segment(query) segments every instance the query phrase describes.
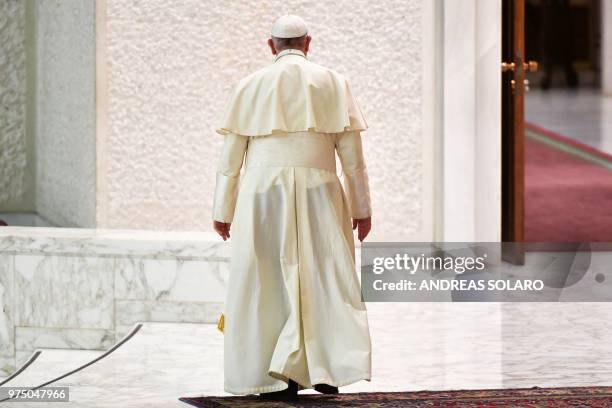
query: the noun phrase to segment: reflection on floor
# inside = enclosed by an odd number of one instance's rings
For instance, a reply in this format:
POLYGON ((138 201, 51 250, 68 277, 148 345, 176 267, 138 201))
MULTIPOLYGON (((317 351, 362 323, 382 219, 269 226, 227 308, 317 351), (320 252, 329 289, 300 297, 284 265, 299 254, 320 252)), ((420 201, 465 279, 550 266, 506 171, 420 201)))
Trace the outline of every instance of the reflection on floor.
MULTIPOLYGON (((595 303, 368 303, 373 346, 373 377, 371 382, 363 382, 342 388, 342 392, 498 388, 604 385, 612 384, 612 304, 595 303)), ((70 385, 71 404, 53 403, 53 407, 144 407, 186 406, 176 400, 180 396, 223 395, 223 338, 214 325, 147 323, 130 341, 101 361, 54 385, 70 385)), ((95 357, 96 352, 89 355, 77 351, 45 350, 43 359, 6 386, 37 384, 61 371, 75 368, 87 357, 95 357)), ((39 407, 38 403, 13 405, 39 407)))
POLYGON ((526 94, 525 109, 526 120, 544 128, 576 140, 599 150, 612 154, 612 97, 602 95, 598 89, 580 89, 576 90, 562 89, 556 89, 545 91, 534 89, 526 94))

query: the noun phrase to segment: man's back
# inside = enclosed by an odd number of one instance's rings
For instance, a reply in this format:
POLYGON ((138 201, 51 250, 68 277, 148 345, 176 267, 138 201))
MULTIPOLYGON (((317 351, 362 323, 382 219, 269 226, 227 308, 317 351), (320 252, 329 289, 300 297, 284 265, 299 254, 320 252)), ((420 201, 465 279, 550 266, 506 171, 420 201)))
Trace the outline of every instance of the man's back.
POLYGON ((344 77, 332 70, 311 62, 298 50, 291 49, 280 52, 273 63, 242 79, 235 88, 218 133, 225 134, 231 132, 247 136, 254 136, 285 132, 291 132, 312 130, 323 133, 336 133, 348 130, 366 130, 367 124, 354 100, 344 77))

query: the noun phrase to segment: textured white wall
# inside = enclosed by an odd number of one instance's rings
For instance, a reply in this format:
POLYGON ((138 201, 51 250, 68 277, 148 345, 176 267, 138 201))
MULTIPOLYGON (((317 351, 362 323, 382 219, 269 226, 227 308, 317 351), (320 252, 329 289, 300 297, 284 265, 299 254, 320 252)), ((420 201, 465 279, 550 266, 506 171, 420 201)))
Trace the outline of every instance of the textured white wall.
POLYGON ((37 178, 37 191, 36 202, 38 213, 57 225, 86 227, 95 225, 96 190, 95 163, 95 31, 94 0, 46 0, 37 2, 37 130, 36 134, 37 178))
POLYGON ((28 161, 25 132, 26 100, 26 74, 25 1, 0 0, 0 209, 13 209, 25 204, 27 184, 26 176, 28 161))
POLYGON ((381 239, 424 239, 430 232, 424 231, 424 214, 430 214, 431 197, 423 197, 424 173, 422 107, 422 10, 425 0, 388 0, 377 2, 366 0, 326 0, 314 2, 295 1, 227 2, 192 0, 170 2, 163 0, 132 1, 106 0, 106 16, 97 18, 106 24, 105 67, 108 71, 108 126, 104 135, 98 135, 98 158, 102 161, 104 189, 98 190, 98 226, 115 228, 188 229, 210 229, 212 197, 217 159, 222 140, 214 131, 233 84, 240 78, 272 61, 265 43, 273 20, 282 13, 290 12, 303 16, 309 25, 313 40, 309 57, 346 75, 371 127, 363 136, 370 177, 374 215, 374 237, 381 239))

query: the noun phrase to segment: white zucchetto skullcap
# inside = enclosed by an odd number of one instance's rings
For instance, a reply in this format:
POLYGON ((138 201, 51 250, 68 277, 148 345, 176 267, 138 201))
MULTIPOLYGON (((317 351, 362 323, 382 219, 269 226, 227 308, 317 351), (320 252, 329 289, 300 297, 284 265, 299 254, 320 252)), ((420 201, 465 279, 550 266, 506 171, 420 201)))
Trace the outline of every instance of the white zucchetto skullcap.
POLYGON ((307 29, 306 24, 303 19, 298 16, 289 14, 279 17, 274 23, 271 32, 271 36, 278 38, 296 38, 301 37, 307 34, 307 29))

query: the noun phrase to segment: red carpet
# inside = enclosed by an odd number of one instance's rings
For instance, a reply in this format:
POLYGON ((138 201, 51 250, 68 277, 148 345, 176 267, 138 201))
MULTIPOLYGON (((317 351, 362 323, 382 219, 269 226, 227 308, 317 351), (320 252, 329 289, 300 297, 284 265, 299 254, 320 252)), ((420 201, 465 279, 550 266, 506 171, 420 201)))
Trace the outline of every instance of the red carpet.
MULTIPOLYGON (((525 155, 525 236, 527 242, 612 242, 612 171, 605 167, 557 149, 541 142, 526 138, 525 155)), ((536 132, 540 135, 596 155, 601 158, 606 158, 606 153, 594 152, 592 148, 584 147, 578 142, 569 141, 563 137, 530 125, 528 129, 536 132)))
POLYGON ((567 408, 571 407, 578 408, 599 408, 612 407, 612 387, 578 387, 556 388, 534 388, 521 389, 475 390, 445 391, 393 392, 361 393, 352 393, 332 395, 300 395, 298 401, 288 402, 275 402, 263 400, 256 396, 232 397, 185 397, 179 399, 190 405, 203 408, 236 407, 268 408, 275 407, 303 407, 322 408, 345 407, 394 408, 398 407, 413 408, 467 408, 516 407, 529 408, 544 407, 567 408))

